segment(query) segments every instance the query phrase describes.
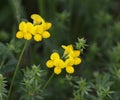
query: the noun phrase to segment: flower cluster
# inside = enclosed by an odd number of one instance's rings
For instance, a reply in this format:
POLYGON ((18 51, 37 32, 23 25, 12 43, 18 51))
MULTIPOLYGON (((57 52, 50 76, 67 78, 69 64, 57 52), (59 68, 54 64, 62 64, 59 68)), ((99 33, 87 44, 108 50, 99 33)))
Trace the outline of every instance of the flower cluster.
POLYGON ((64 48, 64 53, 62 58, 60 58, 60 56, 57 52, 53 52, 50 57, 50 61, 49 59, 46 63, 46 66, 49 68, 53 68, 54 66, 54 73, 56 74, 60 74, 63 68, 64 69, 65 67, 66 72, 70 74, 74 73, 74 69, 73 65, 77 65, 81 63, 81 58, 79 57, 80 55, 80 51, 78 50, 74 50, 73 46, 71 45, 67 45, 69 46, 62 45, 63 50, 64 48))
POLYGON ((47 30, 51 28, 52 24, 48 22, 44 22, 46 21, 39 15, 37 14, 33 14, 32 13, 31 18, 33 21, 33 23, 29 22, 23 22, 25 21, 20 22, 19 26, 19 30, 16 34, 16 37, 20 39, 23 38, 27 40, 31 40, 33 35, 34 40, 38 42, 42 40, 44 38, 49 38, 50 36, 50 34, 47 30))

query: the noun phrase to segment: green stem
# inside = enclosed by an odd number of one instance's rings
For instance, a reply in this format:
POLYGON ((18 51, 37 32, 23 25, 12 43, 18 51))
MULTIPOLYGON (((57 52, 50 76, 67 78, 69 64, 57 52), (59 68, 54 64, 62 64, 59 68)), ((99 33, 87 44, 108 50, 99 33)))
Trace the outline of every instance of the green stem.
POLYGON ((11 3, 14 11, 14 15, 17 21, 20 22, 21 20, 20 21, 22 13, 23 10, 21 6, 21 0, 10 0, 11 3))
POLYGON ((43 91, 44 91, 46 87, 47 87, 54 75, 54 72, 53 72, 43 87, 43 91))
POLYGON ((6 51, 6 56, 5 54, 0 65, 0 70, 4 64, 6 59, 9 52, 9 46, 6 51))
POLYGON ((9 100, 9 99, 13 85, 17 72, 22 58, 24 52, 27 45, 27 40, 23 48, 19 57, 18 62, 16 66, 16 68, 14 72, 14 74, 12 78, 11 84, 8 92, 8 100, 9 100))
POLYGON ((5 61, 6 57, 5 55, 0 65, 0 69, 1 69, 5 61))
POLYGON ((38 0, 38 5, 40 13, 41 16, 44 17, 45 17, 45 16, 44 9, 45 11, 44 4, 45 4, 44 1, 46 0, 38 0))
POLYGON ((55 0, 51 0, 50 3, 50 8, 51 6, 50 11, 51 12, 49 12, 51 16, 56 15, 56 10, 55 6, 56 6, 55 0))

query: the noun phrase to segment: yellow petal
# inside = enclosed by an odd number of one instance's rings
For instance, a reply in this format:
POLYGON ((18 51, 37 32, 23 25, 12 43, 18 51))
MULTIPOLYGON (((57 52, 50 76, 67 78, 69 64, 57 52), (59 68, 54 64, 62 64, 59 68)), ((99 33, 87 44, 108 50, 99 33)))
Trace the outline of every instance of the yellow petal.
POLYGON ((38 34, 37 34, 35 35, 34 36, 34 40, 38 42, 42 40, 42 36, 38 34))
POLYGON ((49 38, 50 37, 50 33, 47 31, 45 31, 42 33, 42 37, 45 38, 49 38))
POLYGON ((33 23, 36 24, 41 24, 46 22, 44 20, 40 15, 36 14, 32 14, 31 17, 32 20, 33 18, 33 23))
POLYGON ((51 28, 52 24, 48 22, 45 22, 44 26, 44 30, 47 30, 51 28))
POLYGON ((64 68, 65 66, 65 64, 63 60, 61 59, 55 59, 54 61, 54 65, 57 67, 64 68))
POLYGON ((74 65, 77 65, 81 63, 81 59, 79 58, 75 58, 74 61, 74 65))
POLYGON ((56 52, 52 53, 52 55, 50 57, 51 60, 55 60, 60 58, 59 54, 56 52))
POLYGON ((71 45, 67 45, 69 46, 62 45, 62 48, 65 49, 64 53, 67 54, 69 54, 72 50, 73 52, 73 46, 71 45))
POLYGON ((72 66, 74 63, 74 59, 73 58, 69 58, 65 60, 65 66, 72 66))
POLYGON ((32 23, 28 22, 26 24, 27 28, 27 32, 32 33, 34 32, 34 27, 32 23))
POLYGON ((80 51, 78 50, 74 50, 74 53, 77 58, 80 54, 80 51))
POLYGON ((54 66, 54 62, 52 60, 48 60, 46 63, 46 66, 49 68, 53 68, 54 66))
POLYGON ((31 40, 32 36, 30 33, 25 33, 24 38, 27 40, 31 40))
POLYGON ((19 26, 19 30, 23 30, 26 26, 26 24, 23 20, 22 22, 20 22, 19 26))
POLYGON ((24 37, 24 36, 23 32, 19 31, 16 33, 16 37, 20 39, 24 37))
POLYGON ((62 68, 56 67, 54 69, 54 73, 58 75, 59 74, 60 74, 62 70, 60 69, 62 68))
POLYGON ((66 66, 66 72, 70 74, 74 73, 74 68, 72 66, 68 66, 67 68, 66 66))

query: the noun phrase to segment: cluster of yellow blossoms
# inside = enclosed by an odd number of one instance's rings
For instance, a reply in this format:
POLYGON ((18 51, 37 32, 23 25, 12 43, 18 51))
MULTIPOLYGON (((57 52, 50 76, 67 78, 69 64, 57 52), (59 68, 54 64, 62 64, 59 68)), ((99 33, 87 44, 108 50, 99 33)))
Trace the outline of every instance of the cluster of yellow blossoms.
POLYGON ((46 66, 49 68, 53 68, 54 66, 54 73, 56 74, 60 74, 63 68, 64 69, 65 67, 66 72, 70 74, 74 73, 74 69, 73 65, 77 65, 81 63, 81 58, 79 57, 80 55, 80 51, 78 50, 74 50, 73 46, 71 45, 67 45, 69 46, 62 45, 62 48, 65 50, 62 58, 60 58, 60 56, 57 52, 53 52, 50 57, 50 61, 49 59, 46 63, 46 66))
POLYGON ((20 39, 25 38, 23 39, 30 40, 32 39, 32 35, 34 39, 34 40, 38 42, 42 40, 44 38, 49 38, 50 36, 50 34, 47 30, 51 28, 52 24, 48 22, 44 22, 46 21, 39 15, 37 14, 33 14, 32 13, 31 18, 33 21, 33 23, 29 22, 23 22, 25 21, 20 22, 19 26, 19 30, 16 34, 16 37, 20 39))

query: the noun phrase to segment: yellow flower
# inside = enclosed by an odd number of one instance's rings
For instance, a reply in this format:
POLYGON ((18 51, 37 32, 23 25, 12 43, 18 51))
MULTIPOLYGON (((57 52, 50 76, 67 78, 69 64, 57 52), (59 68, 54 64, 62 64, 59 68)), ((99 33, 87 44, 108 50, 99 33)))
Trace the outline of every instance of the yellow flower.
POLYGON ((33 24, 30 22, 23 22, 25 21, 20 22, 19 27, 19 31, 16 33, 16 37, 20 39, 23 38, 27 40, 31 40, 32 38, 33 35, 34 40, 38 42, 43 40, 41 39, 44 38, 49 38, 50 36, 50 34, 47 30, 51 28, 52 24, 48 22, 45 22, 44 20, 40 15, 36 14, 32 14, 31 17, 32 20, 33 18, 33 24))
POLYGON ((54 66, 54 73, 56 74, 60 74, 62 70, 65 66, 65 64, 63 60, 61 59, 60 58, 59 54, 56 52, 55 52, 51 54, 50 58, 51 59, 46 62, 46 66, 49 68, 53 68, 54 66))
POLYGON ((36 14, 32 14, 31 16, 31 20, 32 19, 34 24, 42 24, 46 22, 44 20, 40 15, 36 14))
POLYGON ((16 33, 16 37, 20 39, 24 37, 24 39, 29 40, 32 38, 32 34, 31 34, 33 30, 33 26, 32 23, 28 22, 27 23, 22 21, 23 22, 20 22, 19 26, 19 30, 21 30, 16 33))

